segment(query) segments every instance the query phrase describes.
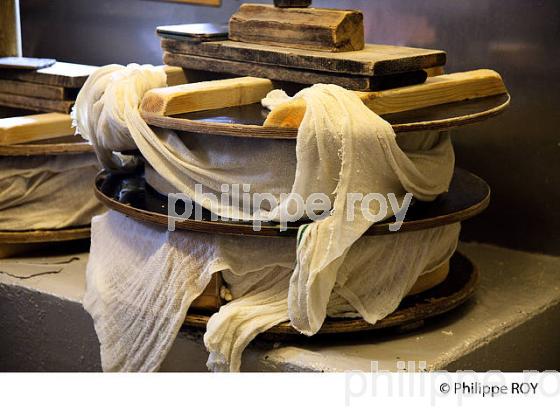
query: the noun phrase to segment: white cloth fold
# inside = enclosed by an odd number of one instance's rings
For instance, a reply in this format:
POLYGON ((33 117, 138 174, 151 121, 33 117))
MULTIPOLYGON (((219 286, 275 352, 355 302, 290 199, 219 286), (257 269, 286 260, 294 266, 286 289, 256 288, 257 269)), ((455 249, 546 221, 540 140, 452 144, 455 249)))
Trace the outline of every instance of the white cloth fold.
POLYGON ((97 200, 94 195, 92 183, 96 174, 99 170, 97 159, 93 154, 72 155, 37 157, 0 157, 0 230, 21 231, 27 230, 58 229, 83 226, 89 225, 92 217, 103 212, 104 208, 97 200))
MULTIPOLYGON (((102 367, 106 371, 156 371, 171 348, 191 303, 205 288, 213 274, 221 272, 234 298, 210 318, 204 340, 209 353, 208 368, 217 371, 239 371, 243 350, 256 335, 278 324, 289 320, 288 289, 296 254, 296 239, 289 237, 245 237, 240 241, 237 236, 215 235, 185 231, 168 232, 165 228, 137 222, 113 210, 92 220, 92 242, 87 272, 87 287, 83 303, 86 310, 91 314, 101 346, 102 367)), ((459 225, 454 224, 441 228, 391 235, 363 237, 354 244, 342 269, 344 281, 335 286, 328 308, 329 316, 361 316, 372 324, 393 311, 420 275, 432 270, 449 259, 456 247, 459 225), (406 246, 408 256, 394 250, 406 246)))
MULTIPOLYGON (((284 238, 258 238, 203 235, 191 232, 169 233, 153 228, 144 241, 127 235, 137 230, 112 214, 95 221, 87 291, 86 307, 94 318, 106 370, 155 370, 166 353, 190 303, 202 290, 210 272, 222 271, 236 298, 211 318, 204 343, 210 352, 209 368, 238 370, 242 351, 255 335, 288 318, 296 329, 307 335, 317 333, 328 312, 359 312, 370 324, 392 312, 420 274, 445 262, 455 249, 459 228, 453 225, 423 231, 362 238, 363 234, 375 221, 347 202, 347 194, 393 194, 400 204, 408 191, 421 200, 431 200, 448 189, 454 166, 453 150, 447 133, 421 133, 397 139, 390 125, 367 108, 354 93, 333 85, 317 85, 301 91, 297 96, 306 99, 307 108, 295 145, 290 141, 268 141, 188 134, 181 136, 170 130, 151 129, 142 119, 137 109, 143 93, 152 86, 161 86, 162 80, 154 68, 132 65, 126 68, 112 66, 89 78, 77 99, 74 115, 81 134, 93 142, 100 159, 109 168, 120 168, 110 151, 137 146, 148 163, 166 183, 221 216, 252 218, 255 210, 247 212, 197 194, 194 187, 198 182, 209 192, 219 193, 222 184, 251 184, 251 192, 300 195, 305 199, 315 192, 327 194, 334 204, 330 216, 300 228, 298 243, 284 238), (130 264, 109 265, 113 258, 130 258, 130 264), (355 212, 352 220, 347 220, 348 208, 355 212)), ((294 203, 287 199, 270 211, 273 215, 290 210, 294 203)), ((376 215, 381 207, 380 202, 372 201, 365 208, 376 215)))

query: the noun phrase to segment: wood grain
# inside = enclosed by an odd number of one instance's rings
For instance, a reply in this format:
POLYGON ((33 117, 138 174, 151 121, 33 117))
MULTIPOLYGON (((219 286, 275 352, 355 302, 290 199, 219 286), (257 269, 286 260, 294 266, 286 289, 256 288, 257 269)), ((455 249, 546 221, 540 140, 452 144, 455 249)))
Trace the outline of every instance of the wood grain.
POLYGON ((0 93, 0 105, 40 112, 47 112, 70 113, 71 109, 74 104, 74 101, 68 100, 53 100, 4 93, 0 93))
POLYGON ((71 88, 80 88, 85 82, 90 74, 99 67, 85 65, 61 62, 57 62, 49 67, 35 71, 21 70, 0 70, 0 78, 4 79, 24 81, 41 84, 71 88))
POLYGON ((360 50, 364 48, 364 39, 363 16, 360 11, 349 10, 307 8, 278 8, 271 5, 251 4, 242 4, 238 11, 232 15, 229 24, 229 36, 231 40, 251 43, 280 45, 311 50, 321 50, 333 52, 360 50))
POLYGON ((165 64, 191 69, 233 74, 240 76, 250 76, 309 85, 319 83, 335 84, 348 89, 360 91, 366 91, 372 89, 372 81, 371 77, 362 76, 342 75, 327 72, 309 71, 279 66, 254 64, 249 62, 243 62, 224 60, 213 58, 170 53, 164 51, 163 60, 165 64))
POLYGON ((41 114, 0 119, 0 145, 18 144, 71 135, 75 132, 72 126, 72 120, 68 114, 54 113, 41 114))
POLYGON ((78 89, 69 89, 57 86, 41 85, 22 81, 4 80, 0 80, 0 93, 3 93, 21 95, 31 97, 55 100, 73 100, 77 95, 78 89))
MULTIPOLYGON (((357 93, 366 106, 379 115, 407 111, 447 103, 484 97, 506 93, 506 88, 499 74, 492 70, 481 69, 472 71, 430 77, 425 83, 406 87, 396 88, 378 92, 357 93)), ((264 124, 265 127, 298 128, 305 114, 306 108, 305 100, 299 98, 275 107, 268 116, 264 124)))
MULTIPOLYGON (((456 251, 450 261, 450 271, 448 276, 441 284, 422 293, 404 298, 397 310, 381 320, 372 325, 361 319, 341 319, 327 318, 314 338, 332 336, 338 334, 349 334, 398 327, 405 329, 407 325, 423 321, 430 318, 444 314, 463 304, 471 298, 476 291, 480 276, 478 267, 465 256, 456 251)), ((258 337, 275 340, 291 340, 295 337, 304 337, 291 327, 289 323, 285 322, 270 329, 258 337)), ((189 311, 184 323, 187 328, 205 329, 210 316, 209 314, 189 311)))
POLYGON ((301 50, 270 45, 258 45, 233 41, 219 41, 195 43, 181 40, 162 37, 161 44, 163 50, 175 54, 190 55, 236 61, 292 68, 297 69, 364 76, 379 76, 414 71, 444 65, 446 61, 446 55, 445 51, 400 46, 371 44, 366 44, 364 50, 340 53, 333 53, 317 51, 301 50))
POLYGON ((221 108, 237 105, 242 105, 260 102, 273 87, 271 80, 251 77, 237 78, 202 82, 152 89, 144 95, 141 106, 142 112, 160 115, 172 115, 178 113, 212 109, 221 108))
POLYGON ((180 67, 176 67, 165 65, 163 68, 166 74, 167 78, 167 86, 173 86, 188 83, 186 72, 180 67))

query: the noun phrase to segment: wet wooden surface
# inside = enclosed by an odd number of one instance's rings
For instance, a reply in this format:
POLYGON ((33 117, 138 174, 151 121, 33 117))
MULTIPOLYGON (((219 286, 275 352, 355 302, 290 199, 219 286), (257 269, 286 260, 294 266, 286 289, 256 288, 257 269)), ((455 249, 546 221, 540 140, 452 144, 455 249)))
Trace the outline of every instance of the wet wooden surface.
MULTIPOLYGON (((490 188, 482 179, 462 169, 456 169, 448 192, 441 195, 433 202, 424 202, 416 201, 410 206, 399 232, 411 231, 431 228, 461 221, 475 216, 486 208, 490 199, 490 188)), ((142 174, 130 175, 114 175, 104 171, 97 175, 95 183, 95 194, 100 201, 108 207, 141 221, 166 226, 168 222, 168 201, 166 196, 160 194, 146 184, 142 174)), ((290 223, 285 231, 281 230, 278 223, 262 223, 261 231, 255 231, 251 222, 235 222, 219 220, 213 222, 211 213, 203 208, 202 220, 188 219, 180 219, 175 222, 176 228, 201 232, 240 235, 265 236, 296 236, 300 226, 306 222, 290 223)), ((392 234, 388 227, 396 220, 392 219, 373 225, 364 235, 375 235, 392 234)), ((179 201, 176 205, 177 215, 184 213, 184 204, 179 201)))

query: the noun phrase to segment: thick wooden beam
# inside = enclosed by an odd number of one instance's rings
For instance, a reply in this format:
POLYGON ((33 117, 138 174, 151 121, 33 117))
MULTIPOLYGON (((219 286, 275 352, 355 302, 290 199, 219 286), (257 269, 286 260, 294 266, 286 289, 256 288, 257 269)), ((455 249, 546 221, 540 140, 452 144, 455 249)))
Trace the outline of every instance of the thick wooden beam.
MULTIPOLYGON (((426 82, 422 84, 398 88, 377 92, 356 92, 366 106, 379 115, 402 112, 431 106, 506 93, 507 90, 499 74, 492 70, 483 69, 472 71, 429 77, 426 82)), ((305 114, 306 108, 305 100, 299 98, 277 106, 272 110, 265 121, 264 126, 275 127, 298 128, 305 114)))
POLYGON ((149 91, 144 95, 141 106, 141 112, 167 116, 181 113, 249 104, 260 102, 273 87, 271 80, 251 77, 245 77, 202 82, 154 89, 149 91))
POLYGON ((72 127, 72 121, 69 115, 58 113, 41 114, 15 117, 0 119, 0 145, 5 145, 18 144, 72 135, 75 133, 72 127))
POLYGON ((364 46, 363 14, 359 11, 353 10, 321 9, 315 8, 279 8, 271 5, 251 4, 242 4, 239 10, 231 18, 229 24, 229 36, 231 40, 253 43, 278 45, 313 50, 320 50, 334 52, 361 50, 364 46))

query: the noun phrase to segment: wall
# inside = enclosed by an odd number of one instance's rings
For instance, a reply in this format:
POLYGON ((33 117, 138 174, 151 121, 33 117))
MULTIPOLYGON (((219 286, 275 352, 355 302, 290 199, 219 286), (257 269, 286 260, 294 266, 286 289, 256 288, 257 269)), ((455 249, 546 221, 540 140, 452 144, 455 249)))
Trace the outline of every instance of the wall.
MULTIPOLYGON (((558 208, 560 201, 560 138, 557 126, 560 114, 555 97, 560 96, 560 85, 557 80, 560 64, 557 46, 560 35, 560 3, 555 0, 473 0, 469 1, 425 0, 330 1, 314 1, 315 6, 355 8, 364 9, 367 41, 438 48, 448 51, 448 71, 457 71, 481 67, 494 68, 502 74, 513 97, 512 105, 506 114, 481 125, 471 126, 458 131, 455 140, 458 165, 473 171, 488 181, 493 189, 492 204, 484 214, 464 224, 463 239, 494 243, 509 247, 560 255, 560 220, 558 208)), ((162 60, 159 45, 154 33, 156 25, 226 20, 241 2, 233 0, 223 0, 222 8, 213 8, 137 0, 50 0, 21 0, 24 55, 53 57, 62 60, 93 64, 140 62, 158 64, 162 60)))

